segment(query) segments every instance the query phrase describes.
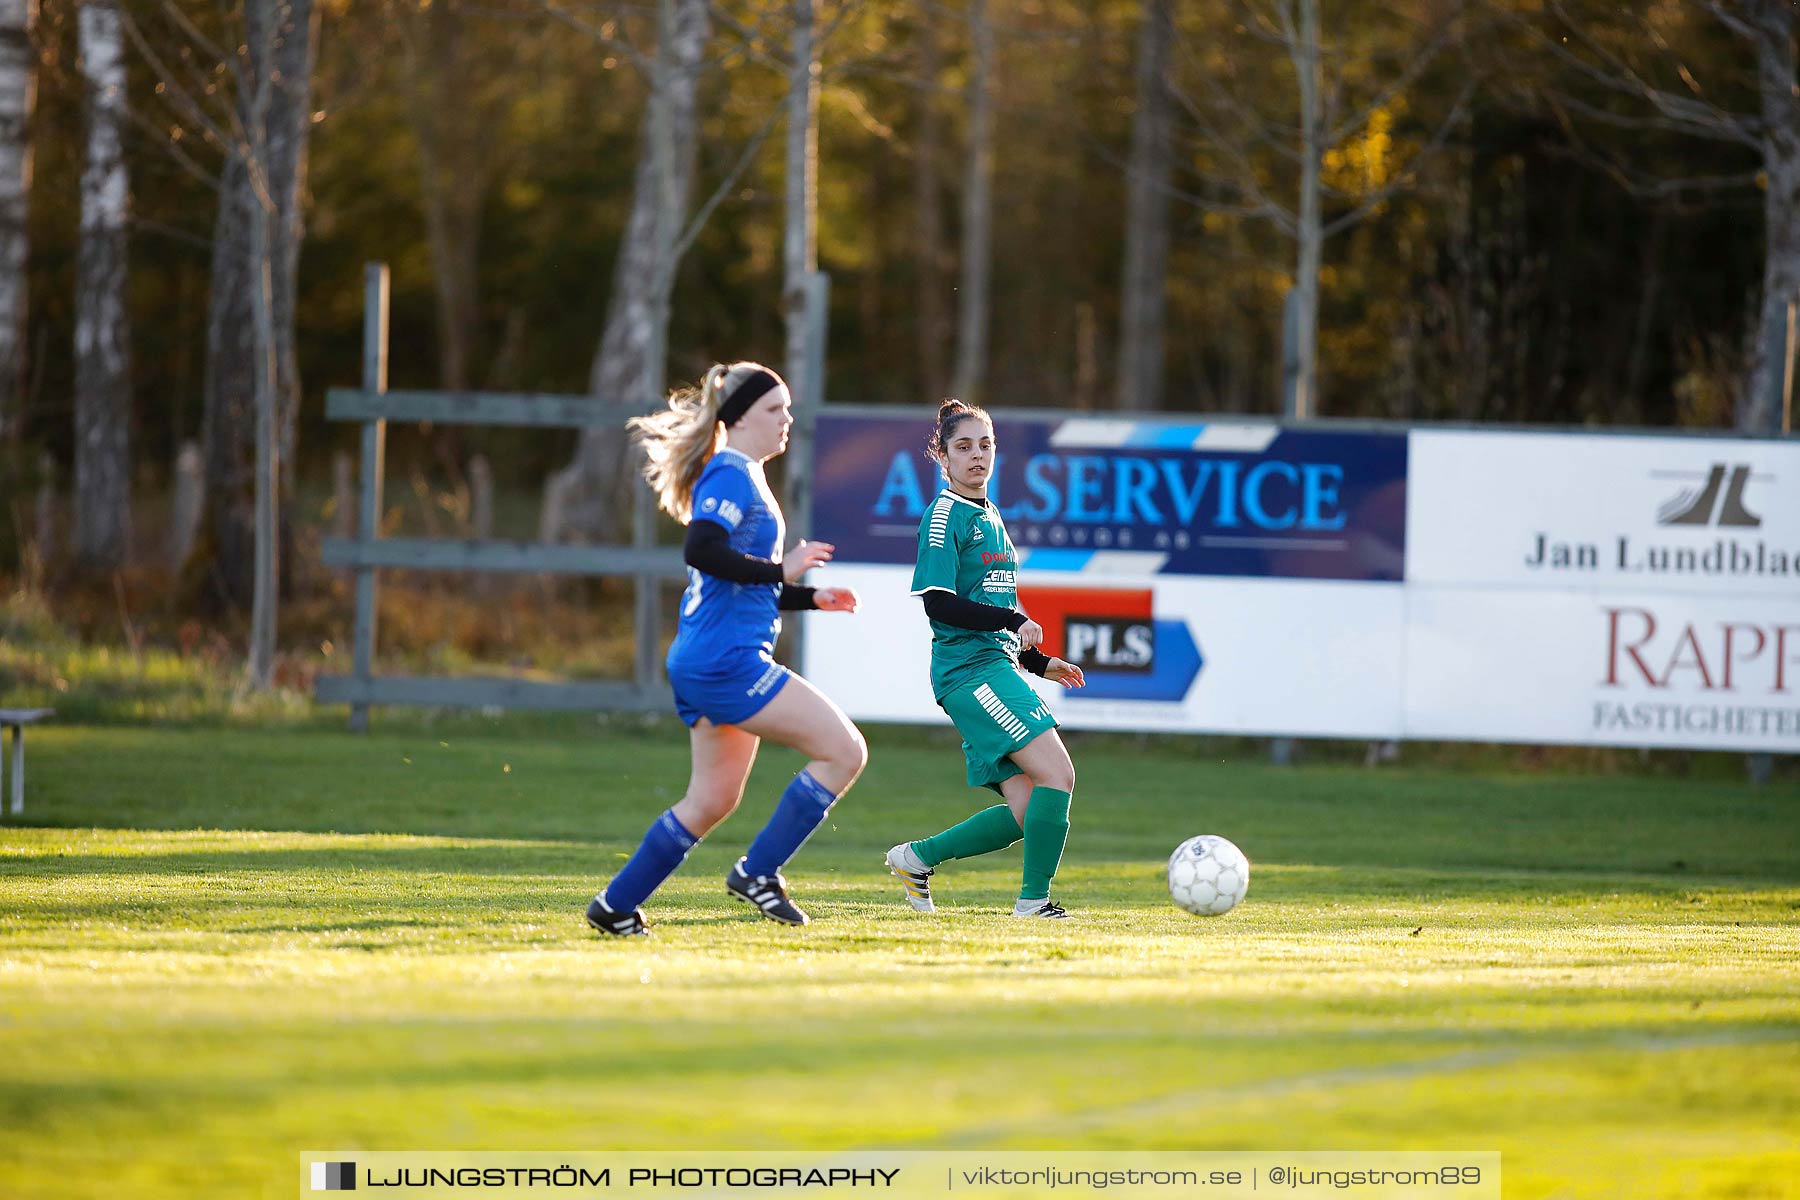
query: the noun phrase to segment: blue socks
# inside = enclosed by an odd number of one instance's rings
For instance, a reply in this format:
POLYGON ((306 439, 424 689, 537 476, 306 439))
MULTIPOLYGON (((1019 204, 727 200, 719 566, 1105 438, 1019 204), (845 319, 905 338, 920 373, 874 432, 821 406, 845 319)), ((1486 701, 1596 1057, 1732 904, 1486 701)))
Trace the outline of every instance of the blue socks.
POLYGON ((646 833, 636 852, 608 885, 603 895, 606 906, 616 912, 629 912, 639 907, 681 864, 700 839, 687 830, 669 809, 659 816, 646 833))
MULTIPOLYGON (((837 797, 804 770, 786 787, 768 824, 757 835, 746 854, 744 869, 748 875, 773 875, 787 862, 823 821, 837 797)), ((648 830, 634 854, 607 886, 602 896, 607 907, 616 912, 629 912, 641 906, 682 863, 701 839, 685 828, 670 809, 661 814, 648 830)))
POLYGON ((790 783, 784 791, 772 816, 750 845, 743 864, 744 872, 751 876, 772 876, 794 855, 822 822, 837 798, 804 769, 790 783))

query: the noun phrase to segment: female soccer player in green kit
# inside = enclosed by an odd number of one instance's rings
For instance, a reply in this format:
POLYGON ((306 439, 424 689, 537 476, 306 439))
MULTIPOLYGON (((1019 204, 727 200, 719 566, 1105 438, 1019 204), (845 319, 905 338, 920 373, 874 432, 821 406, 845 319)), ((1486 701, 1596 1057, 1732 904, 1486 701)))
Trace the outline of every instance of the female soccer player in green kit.
POLYGON ((921 596, 933 633, 931 679, 934 695, 962 735, 969 785, 991 787, 1006 799, 933 836, 893 847, 885 857, 915 911, 934 912, 929 880, 941 862, 987 854, 1024 839, 1023 879, 1014 917, 1066 918, 1068 913, 1048 897, 1067 837, 1075 770, 1051 714, 1019 672, 1023 668, 1072 689, 1085 685, 1081 668, 1035 650, 1044 630, 1016 608, 1016 554, 997 509, 986 497, 997 450, 992 424, 985 411, 953 399, 942 402, 927 452, 941 467, 947 485, 921 519, 912 594, 921 596))

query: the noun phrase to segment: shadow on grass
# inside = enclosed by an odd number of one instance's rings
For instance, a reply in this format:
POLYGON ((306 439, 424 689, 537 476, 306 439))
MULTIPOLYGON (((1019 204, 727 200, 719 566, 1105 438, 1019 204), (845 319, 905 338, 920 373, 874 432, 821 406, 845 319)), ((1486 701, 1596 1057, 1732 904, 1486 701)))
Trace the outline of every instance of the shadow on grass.
MULTIPOLYGON (((345 845, 336 837, 315 846, 270 847, 249 842, 239 848, 118 853, 113 843, 88 852, 68 847, 52 854, 0 854, 0 877, 37 890, 22 894, 14 915, 61 920, 109 919, 128 912, 260 911, 282 905, 364 911, 373 899, 383 913, 418 912, 475 919, 496 909, 563 907, 618 868, 630 843, 486 842, 476 845, 345 845), (96 889, 107 894, 93 900, 82 894, 96 889)), ((1540 913, 1556 909, 1652 903, 1702 917, 1714 903, 1748 901, 1755 880, 1648 875, 1624 870, 1545 869, 1525 871, 1411 866, 1267 863, 1253 871, 1253 894, 1261 907, 1388 903, 1411 912, 1437 905, 1512 904, 1540 913)), ((896 905, 892 882, 870 865, 870 853, 849 853, 842 846, 811 852, 790 870, 796 881, 812 884, 819 902, 896 905)), ((1140 861, 1069 859, 1061 885, 1090 904, 1113 908, 1164 904, 1160 871, 1140 861)), ((1006 884, 1018 861, 1001 854, 986 869, 952 868, 945 881, 947 895, 982 895, 1006 884)), ((676 877, 684 886, 710 886, 736 852, 732 845, 709 846, 676 877)), ((1786 895, 1790 910, 1800 899, 1778 887, 1762 897, 1773 904, 1786 895)), ((320 927, 344 931, 357 925, 334 921, 320 927)), ((274 928, 303 931, 305 925, 282 923, 274 928)))

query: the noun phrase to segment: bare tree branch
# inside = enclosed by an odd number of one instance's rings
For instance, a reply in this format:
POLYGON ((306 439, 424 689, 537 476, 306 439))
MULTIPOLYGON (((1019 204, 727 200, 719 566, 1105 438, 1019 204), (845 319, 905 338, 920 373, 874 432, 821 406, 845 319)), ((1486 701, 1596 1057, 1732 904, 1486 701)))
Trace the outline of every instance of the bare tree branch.
POLYGON ((1476 81, 1466 80, 1449 113, 1440 124, 1429 141, 1414 154, 1408 164, 1394 174, 1390 183, 1374 192, 1355 208, 1325 224, 1323 232, 1326 239, 1357 224, 1399 192, 1411 186, 1415 178, 1413 172, 1418 166, 1441 150, 1451 131, 1461 119, 1476 88, 1476 81))
MULTIPOLYGON (((1179 200, 1203 212, 1236 215, 1268 220, 1289 234, 1293 232, 1293 217, 1289 211, 1265 196, 1255 202, 1225 200, 1157 181, 1158 191, 1172 199, 1179 200)), ((1086 139, 1086 147, 1097 159, 1125 173, 1131 169, 1128 161, 1097 139, 1086 139)), ((1228 176, 1189 167, 1186 172, 1204 184, 1213 184, 1223 191, 1240 191, 1240 180, 1235 176, 1228 176)))
POLYGON ((1733 175, 1680 178, 1660 178, 1640 174, 1616 154, 1595 147, 1582 135, 1579 124, 1560 108, 1561 96, 1551 95, 1552 110, 1570 146, 1569 157, 1607 175, 1623 192, 1647 199, 1680 199, 1690 192, 1711 193, 1755 184, 1762 174, 1760 168, 1733 175))
POLYGON ((1294 214, 1265 193, 1258 182, 1256 168, 1242 148, 1231 139, 1223 136, 1210 120, 1207 114, 1181 89, 1171 86, 1171 92, 1189 113, 1199 127, 1209 146, 1223 155, 1235 167, 1236 175, 1225 182, 1239 193, 1247 197, 1251 207, 1261 214, 1267 215, 1290 235, 1298 228, 1294 214))
POLYGON ((1364 127, 1377 111, 1387 107, 1397 95, 1414 83, 1454 39, 1456 28, 1453 17, 1441 25, 1433 35, 1430 41, 1416 53, 1398 75, 1389 80, 1372 99, 1353 115, 1341 122, 1327 127, 1325 137, 1327 144, 1335 145, 1345 140, 1356 131, 1364 127))
POLYGON ((777 55, 762 48, 771 35, 765 30, 765 22, 776 14, 776 8, 760 11, 755 26, 746 25, 728 13, 715 9, 712 19, 736 35, 738 42, 732 50, 721 56, 720 66, 727 69, 735 58, 740 61, 753 62, 784 76, 787 70, 786 61, 777 55))
POLYGON ((674 262, 679 262, 704 228, 712 213, 735 186, 737 181, 755 158, 776 124, 785 112, 784 102, 779 102, 772 107, 761 125, 748 141, 729 172, 697 211, 677 242, 672 257, 674 262))
MULTIPOLYGON (((126 114, 131 123, 156 144, 197 181, 215 191, 220 187, 217 174, 187 152, 162 124, 151 120, 148 116, 128 107, 126 114)), ((224 153, 229 153, 229 147, 218 145, 204 131, 200 136, 205 143, 224 153)))
POLYGON ((180 82, 180 78, 154 49, 134 18, 122 6, 120 12, 122 26, 133 45, 151 66, 162 88, 159 92, 184 121, 197 127, 205 137, 223 151, 229 153, 241 142, 239 125, 233 105, 225 105, 228 116, 222 125, 206 111, 206 107, 180 82))
POLYGON ((1549 7, 1571 32, 1571 36, 1601 61, 1599 67, 1526 21, 1516 22, 1537 45, 1588 80, 1609 91, 1647 102, 1680 130, 1698 137, 1736 142, 1754 148, 1761 148, 1761 120, 1747 115, 1731 113, 1703 101, 1691 99, 1659 87, 1646 80, 1631 65, 1593 39, 1567 11, 1561 0, 1549 0, 1549 7))
POLYGON ((825 57, 824 51, 833 36, 854 16, 860 13, 865 6, 864 0, 843 0, 830 21, 817 36, 821 60, 825 57))
POLYGON ((1703 0, 1704 6, 1720 23, 1733 33, 1741 38, 1754 42, 1759 40, 1759 33, 1753 26, 1730 12, 1717 0, 1703 0))
POLYGON ((568 10, 554 0, 535 0, 543 12, 559 22, 582 33, 598 44, 619 54, 629 61, 641 78, 648 82, 652 80, 652 65, 647 57, 639 52, 628 39, 618 37, 614 31, 616 23, 611 21, 596 25, 568 10))
POLYGON ((1749 136, 1727 136, 1720 125, 1713 123, 1696 123, 1668 116, 1636 116, 1611 111, 1559 90, 1554 90, 1543 93, 1554 103, 1560 105, 1592 122, 1620 129, 1677 133, 1709 140, 1727 141, 1760 150, 1760 138, 1749 136))
MULTIPOLYGON (((1186 64, 1194 68, 1189 74, 1199 79, 1206 90, 1208 102, 1236 119, 1253 139, 1272 151, 1297 162, 1299 158, 1288 143, 1299 133, 1296 126, 1267 118, 1237 97, 1232 90, 1221 85, 1214 71, 1193 56, 1185 39, 1178 39, 1175 48, 1186 64)), ((1171 81, 1171 89, 1192 113, 1194 101, 1171 81)))

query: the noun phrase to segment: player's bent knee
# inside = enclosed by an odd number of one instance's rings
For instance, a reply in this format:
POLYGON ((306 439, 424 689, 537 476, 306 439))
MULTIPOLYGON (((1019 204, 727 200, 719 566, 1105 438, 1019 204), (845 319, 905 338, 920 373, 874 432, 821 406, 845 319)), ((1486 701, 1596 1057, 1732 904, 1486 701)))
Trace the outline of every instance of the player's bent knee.
POLYGON ((690 794, 689 799, 699 815, 704 818, 709 827, 716 826, 730 816, 739 805, 740 797, 732 794, 701 794, 690 794))
POLYGON ((830 762, 833 766, 854 774, 860 772, 867 762, 867 744, 859 729, 846 719, 840 728, 833 733, 829 746, 818 756, 830 762))

